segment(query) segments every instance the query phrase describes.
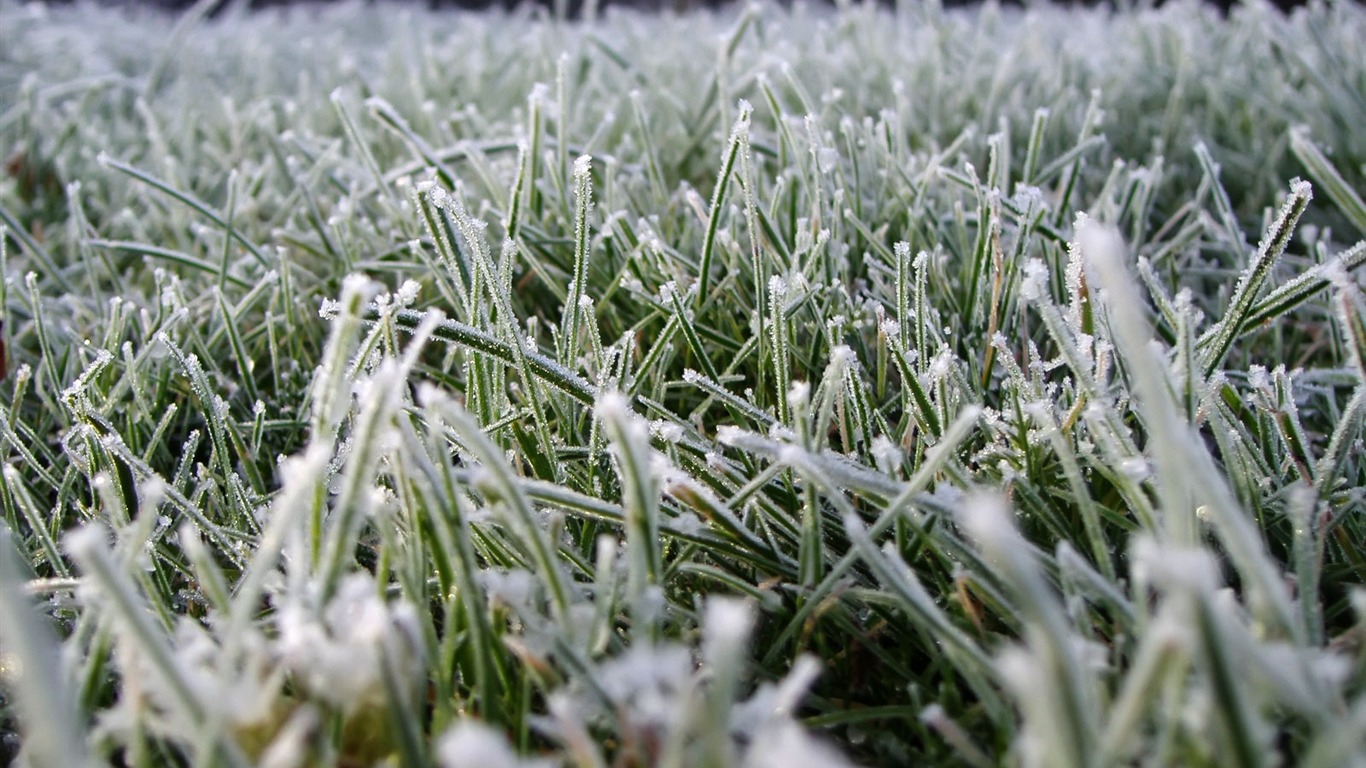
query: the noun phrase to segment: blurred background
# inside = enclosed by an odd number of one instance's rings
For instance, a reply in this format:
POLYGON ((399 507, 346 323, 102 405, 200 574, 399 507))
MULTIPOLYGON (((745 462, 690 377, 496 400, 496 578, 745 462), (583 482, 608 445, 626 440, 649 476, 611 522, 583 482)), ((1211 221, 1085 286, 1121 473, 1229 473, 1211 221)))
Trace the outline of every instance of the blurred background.
MULTIPOLYGON (((417 4, 435 8, 447 7, 471 9, 502 8, 508 10, 524 6, 549 9, 562 3, 573 17, 583 5, 585 0, 368 0, 369 2, 417 4)), ((718 8, 744 0, 598 0, 597 5, 599 9, 611 6, 663 12, 679 12, 697 7, 718 8)), ((151 6, 174 10, 189 8, 196 0, 94 0, 107 5, 151 6)), ((1162 6, 1165 0, 1052 0, 1070 5, 1162 6)), ((326 3, 330 0, 221 0, 221 7, 237 4, 256 7, 326 3)), ((1309 0, 1250 0, 1256 2, 1268 2, 1284 12, 1305 4, 1309 0)), ((1249 0, 1202 0, 1207 4, 1227 12, 1234 6, 1249 0)), ((1051 0, 995 0, 1003 5, 1023 6, 1034 2, 1047 3, 1051 0)), ((982 0, 940 0, 944 6, 966 6, 976 4, 982 0)), ((87 0, 39 0, 54 4, 87 0)), ((873 0, 888 5, 894 4, 894 0, 873 0)), ((823 2, 832 3, 833 0, 807 0, 816 3, 823 2)), ((793 0, 769 0, 788 4, 793 0)))

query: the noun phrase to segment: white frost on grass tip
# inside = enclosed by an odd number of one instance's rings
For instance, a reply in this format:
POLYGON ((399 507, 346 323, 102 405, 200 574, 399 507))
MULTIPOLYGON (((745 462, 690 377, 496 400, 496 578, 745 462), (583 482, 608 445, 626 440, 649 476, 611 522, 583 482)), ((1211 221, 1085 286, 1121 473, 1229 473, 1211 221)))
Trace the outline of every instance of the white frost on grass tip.
POLYGON ((770 294, 776 298, 784 296, 788 290, 788 283, 780 276, 775 275, 770 278, 768 286, 770 294))
POLYGON ((476 577, 492 604, 505 606, 517 609, 528 609, 534 605, 536 596, 537 584, 535 576, 524 569, 513 569, 508 571, 486 570, 480 572, 476 577))
POLYGON ((1153 475, 1153 467, 1145 458, 1136 456, 1124 459, 1120 463, 1120 472, 1130 479, 1136 482, 1141 482, 1146 480, 1153 475))
POLYGON ((903 457, 901 450, 886 435, 879 435, 873 438, 870 449, 872 455, 879 471, 887 475, 893 475, 901 464, 903 457))
POLYGON ((676 444, 682 442, 684 435, 684 431, 683 427, 673 422, 662 420, 655 420, 650 423, 650 433, 654 436, 667 443, 676 444))
POLYGON ((946 378, 949 374, 952 368, 952 364, 955 358, 953 354, 947 346, 943 346, 938 353, 930 362, 927 372, 929 380, 936 383, 946 378))
MULTIPOLYGON (((333 599, 319 613, 299 599, 287 600, 278 612, 279 648, 283 665, 301 686, 320 699, 349 712, 384 698, 383 667, 385 655, 402 646, 415 653, 404 638, 417 637, 416 618, 410 606, 402 603, 391 605, 381 599, 374 580, 365 574, 352 574, 342 580, 333 599)), ((406 662, 418 662, 416 655, 406 654, 406 662)))
POLYGON ((1327 280, 1339 291, 1356 289, 1358 285, 1356 280, 1343 263, 1343 259, 1339 256, 1319 267, 1320 274, 1327 280))
MULTIPOLYGON (((109 531, 100 524, 87 524, 64 535, 63 540, 63 548, 71 555, 78 560, 88 559, 100 552, 108 549, 109 531)), ((8 464, 4 469, 9 470, 8 464)))
POLYGON ((592 156, 585 154, 575 158, 573 173, 575 177, 582 177, 588 175, 591 170, 592 156))
POLYGON ((734 598, 715 597, 707 599, 703 624, 705 642, 710 645, 732 647, 742 646, 750 635, 755 621, 754 610, 748 602, 734 598))
POLYGON ((637 643, 620 655, 605 662, 598 667, 596 678, 599 688, 619 711, 630 711, 634 720, 643 724, 668 727, 682 717, 693 682, 693 660, 688 648, 678 645, 651 646, 637 643))
POLYGON ((421 287, 420 283, 414 280, 408 279, 401 285, 396 294, 396 298, 399 305, 404 307, 411 306, 418 298, 421 287))
POLYGON ((841 344, 834 347, 830 352, 830 359, 832 363, 842 366, 846 366, 855 361, 856 357, 854 352, 849 346, 841 344))
POLYGON ((439 737, 436 747, 437 764, 443 768, 549 768, 557 763, 547 760, 520 758, 513 750, 505 734, 482 722, 471 719, 463 719, 439 737))
POLYGON ((786 397, 789 407, 796 409, 805 407, 809 401, 810 395, 810 387, 809 383, 803 381, 793 382, 788 392, 786 397))
POLYGON ((1030 258, 1023 267, 1023 276, 1020 287, 1020 296, 1030 302, 1036 302, 1042 299, 1047 293, 1048 269, 1045 263, 1039 258, 1030 258))
POLYGON ((1147 535, 1136 539, 1131 550, 1131 558, 1135 579, 1152 584, 1165 591, 1192 591, 1211 594, 1222 585, 1219 564, 1209 551, 1201 548, 1181 547, 1160 543, 1147 535))
POLYGON ((721 425, 716 430, 716 440, 723 445, 733 447, 743 440, 744 436, 747 434, 745 430, 733 425, 721 425))
POLYGON ((1116 284, 1121 280, 1128 280, 1128 275, 1124 268, 1123 261, 1125 246, 1120 234, 1114 227, 1096 222, 1084 213, 1078 213, 1075 221, 1076 243, 1088 268, 1093 266, 1117 278, 1111 283, 1116 284))
POLYGON ((988 492, 968 494, 958 509, 959 522, 972 539, 990 554, 997 555, 1010 551, 1012 546, 1020 537, 1014 526, 1013 516, 1004 498, 999 495, 988 492))
POLYGON ((781 721, 759 731, 746 751, 743 761, 746 768, 842 768, 852 765, 836 748, 812 735, 794 721, 781 721))
POLYGON ((839 154, 835 149, 828 147, 820 147, 816 152, 817 167, 820 173, 824 174, 828 174, 835 170, 838 166, 839 160, 839 154))
POLYGON ((606 420, 623 420, 629 418, 632 414, 627 397, 622 393, 615 391, 609 391, 603 393, 597 398, 594 409, 599 418, 606 420))

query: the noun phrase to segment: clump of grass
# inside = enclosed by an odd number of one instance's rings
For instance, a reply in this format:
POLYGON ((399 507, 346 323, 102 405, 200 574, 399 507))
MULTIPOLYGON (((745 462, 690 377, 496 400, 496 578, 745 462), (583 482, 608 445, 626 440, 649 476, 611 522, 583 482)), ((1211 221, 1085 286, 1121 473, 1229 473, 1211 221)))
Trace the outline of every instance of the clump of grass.
POLYGON ((11 374, 1 387, 0 690, 27 764, 670 765, 1347 763, 1363 759, 1362 426, 1366 387, 1366 225, 1360 5, 1316 3, 1285 18, 1257 3, 1222 16, 1192 3, 1124 10, 752 7, 660 18, 616 11, 575 23, 533 12, 470 15, 360 6, 166 17, 127 10, 0 3, 0 265, 11 374))

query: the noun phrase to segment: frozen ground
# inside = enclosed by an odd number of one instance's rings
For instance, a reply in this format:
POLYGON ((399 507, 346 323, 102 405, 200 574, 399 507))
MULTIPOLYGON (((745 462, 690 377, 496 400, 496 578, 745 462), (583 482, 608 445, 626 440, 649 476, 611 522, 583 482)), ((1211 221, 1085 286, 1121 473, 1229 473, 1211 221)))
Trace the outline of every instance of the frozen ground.
POLYGON ((525 13, 476 15, 356 4, 207 17, 0 2, 0 298, 10 370, 0 389, 0 682, 7 743, 27 765, 784 765, 1344 765, 1365 759, 1362 416, 1366 406, 1366 203, 1365 11, 1356 4, 1315 4, 1288 17, 1259 4, 1220 14, 1190 2, 1149 10, 750 7, 663 17, 615 11, 574 24, 525 13))

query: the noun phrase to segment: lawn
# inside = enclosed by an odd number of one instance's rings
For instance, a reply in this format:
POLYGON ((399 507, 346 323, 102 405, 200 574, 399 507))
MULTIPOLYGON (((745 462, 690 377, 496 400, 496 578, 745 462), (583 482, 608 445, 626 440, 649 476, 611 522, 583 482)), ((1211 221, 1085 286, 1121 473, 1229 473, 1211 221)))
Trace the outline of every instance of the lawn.
POLYGON ((840 766, 1346 766, 1366 763, 1366 283, 1366 6, 1318 1, 1287 16, 1258 1, 1221 12, 1192 2, 1121 8, 758 5, 654 14, 590 7, 575 21, 544 10, 469 12, 359 3, 253 11, 204 2, 184 14, 0 0, 0 301, 8 370, 0 388, 0 761, 35 766, 840 766))

